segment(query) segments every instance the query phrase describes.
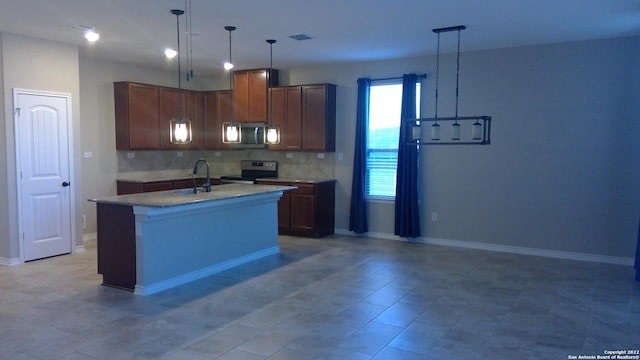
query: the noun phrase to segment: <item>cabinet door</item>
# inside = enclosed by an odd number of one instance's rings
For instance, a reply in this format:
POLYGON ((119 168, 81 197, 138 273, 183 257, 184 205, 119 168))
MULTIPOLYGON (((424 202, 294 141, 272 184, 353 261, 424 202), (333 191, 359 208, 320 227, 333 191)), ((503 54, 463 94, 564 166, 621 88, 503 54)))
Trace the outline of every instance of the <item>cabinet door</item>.
POLYGON ((278 202, 278 228, 281 233, 285 233, 290 230, 290 191, 284 191, 282 196, 278 202))
POLYGON ((272 145, 268 146, 270 150, 301 150, 301 113, 302 101, 301 103, 302 90, 302 86, 286 86, 282 87, 274 87, 269 90, 272 97, 270 100, 273 106, 269 110, 273 115, 273 124, 280 126, 281 134, 281 140, 280 144, 272 145))
POLYGON ((286 118, 287 114, 286 109, 286 87, 275 87, 270 89, 269 90, 269 119, 267 122, 271 123, 275 126, 280 126, 281 135, 281 140, 279 144, 268 145, 269 150, 284 150, 284 146, 286 126, 286 118))
POLYGON ((335 151, 335 85, 329 84, 322 84, 318 85, 307 85, 302 87, 302 151, 335 151))
POLYGON ((203 102, 204 134, 203 145, 205 149, 229 149, 228 145, 222 143, 222 124, 230 120, 229 114, 231 113, 230 92, 229 90, 223 90, 221 91, 209 91, 204 93, 202 101, 203 102))
POLYGON ((278 81, 278 70, 271 70, 271 77, 268 76, 268 69, 252 69, 250 70, 242 70, 233 72, 233 117, 235 121, 242 122, 267 122, 267 101, 269 82, 272 86, 276 86, 278 81))
POLYGON ((198 148, 201 143, 203 128, 202 129, 200 110, 202 106, 199 97, 201 96, 196 92, 182 90, 182 117, 191 119, 193 140, 191 144, 172 144, 170 141, 170 131, 169 120, 179 116, 179 89, 161 87, 159 90, 159 122, 161 138, 161 145, 162 149, 187 149, 198 148))
POLYGON ((267 122, 267 94, 268 90, 267 79, 267 70, 253 70, 248 72, 249 82, 249 92, 248 115, 248 120, 252 122, 267 122))
POLYGON ((315 196, 307 194, 299 194, 294 191, 290 195, 290 227, 292 232, 303 232, 310 233, 314 231, 315 219, 315 196))
POLYGON ((192 121, 192 132, 193 142, 187 146, 191 149, 199 149, 204 147, 204 128, 202 96, 203 96, 200 92, 194 91, 184 91, 186 106, 184 110, 184 115, 192 121))
POLYGON ((124 82, 115 82, 114 87, 115 119, 116 131, 116 150, 151 150, 160 149, 160 134, 158 110, 159 103, 157 86, 124 82))
POLYGON ((249 122, 249 75, 247 71, 237 71, 233 73, 233 87, 232 91, 233 113, 233 120, 239 122, 249 122))
POLYGON ((301 150, 302 120, 302 87, 298 86, 293 87, 287 87, 285 91, 286 93, 285 100, 286 98, 286 115, 284 129, 282 133, 282 141, 285 150, 301 150))
POLYGON ((216 91, 208 91, 203 94, 203 108, 204 130, 204 136, 203 143, 205 149, 219 149, 221 145, 221 122, 218 115, 218 95, 216 91))

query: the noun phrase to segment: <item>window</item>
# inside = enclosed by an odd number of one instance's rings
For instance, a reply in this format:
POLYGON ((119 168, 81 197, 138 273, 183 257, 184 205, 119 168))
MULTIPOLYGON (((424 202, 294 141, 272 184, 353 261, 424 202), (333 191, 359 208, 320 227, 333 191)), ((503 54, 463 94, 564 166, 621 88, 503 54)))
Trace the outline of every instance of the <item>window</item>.
MULTIPOLYGON (((366 197, 391 200, 395 198, 397 160, 398 156, 399 134, 401 115, 402 89, 402 79, 388 80, 372 81, 370 89, 369 120, 367 132, 366 197)), ((416 113, 420 115, 420 81, 416 85, 416 113)))

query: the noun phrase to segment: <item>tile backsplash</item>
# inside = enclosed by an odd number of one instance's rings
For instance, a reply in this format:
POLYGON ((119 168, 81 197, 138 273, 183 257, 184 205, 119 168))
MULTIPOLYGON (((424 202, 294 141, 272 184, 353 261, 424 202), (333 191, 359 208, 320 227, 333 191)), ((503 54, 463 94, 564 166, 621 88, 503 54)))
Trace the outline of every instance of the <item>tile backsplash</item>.
POLYGON ((183 170, 189 172, 193 169, 195 162, 201 157, 207 159, 211 167, 211 173, 217 175, 240 175, 240 161, 245 160, 273 160, 278 161, 279 171, 279 176, 287 178, 316 178, 331 179, 335 178, 335 161, 336 153, 315 153, 270 151, 262 149, 246 149, 242 150, 210 151, 190 150, 179 151, 171 150, 157 151, 117 151, 118 168, 120 173, 138 172, 179 171, 183 170))

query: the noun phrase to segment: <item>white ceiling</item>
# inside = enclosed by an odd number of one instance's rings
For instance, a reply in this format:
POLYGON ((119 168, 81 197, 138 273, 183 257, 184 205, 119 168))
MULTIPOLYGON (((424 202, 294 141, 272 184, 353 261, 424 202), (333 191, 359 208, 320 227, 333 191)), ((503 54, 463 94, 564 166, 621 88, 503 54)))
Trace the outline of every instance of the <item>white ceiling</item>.
MULTIPOLYGON (((269 66, 269 45, 264 41, 270 37, 278 41, 273 47, 274 67, 284 69, 317 63, 374 60, 435 54, 437 38, 431 29, 461 25, 468 27, 461 35, 463 52, 476 50, 624 36, 640 35, 640 0, 335 0, 191 0, 193 70, 196 75, 221 70, 222 64, 228 57, 228 34, 224 25, 234 25, 238 29, 232 33, 232 57, 238 69, 269 66), (288 36, 301 33, 310 35, 314 39, 303 41, 292 40, 288 36)), ((0 31, 26 35, 79 46, 81 54, 165 68, 176 68, 162 55, 165 47, 177 47, 176 19, 169 9, 185 9, 185 0, 0 0, 0 31), (82 36, 82 32, 73 28, 78 25, 95 27, 102 37, 97 43, 89 45, 82 36)), ((455 51, 456 41, 455 33, 442 33, 440 49, 444 52, 455 51)), ((187 69, 185 56, 186 44, 183 36, 181 40, 183 70, 187 69)), ((186 15, 181 17, 181 31, 185 31, 186 15)))

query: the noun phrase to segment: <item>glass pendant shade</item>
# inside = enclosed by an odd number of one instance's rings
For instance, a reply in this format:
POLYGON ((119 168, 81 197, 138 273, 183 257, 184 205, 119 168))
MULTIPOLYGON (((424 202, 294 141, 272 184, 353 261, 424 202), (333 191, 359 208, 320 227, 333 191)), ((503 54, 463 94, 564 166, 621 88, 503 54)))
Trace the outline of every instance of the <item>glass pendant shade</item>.
POLYGON ((192 132, 191 121, 190 119, 176 118, 171 118, 170 121, 170 142, 173 144, 188 144, 192 142, 192 132))
POLYGON ((421 127, 417 122, 413 122, 411 128, 411 137, 410 141, 416 143, 414 142, 419 142, 421 139, 421 127))
POLYGON ((461 129, 460 131, 461 125, 456 122, 457 123, 452 124, 451 133, 451 140, 460 140, 460 135, 461 129))
POLYGON ((482 140, 483 136, 482 125, 480 122, 476 121, 472 126, 472 140, 482 140))
POLYGON ((431 130, 431 139, 434 140, 439 140, 440 138, 440 125, 436 123, 432 125, 431 130))
POLYGON ((227 122, 222 124, 222 143, 239 143, 241 140, 241 124, 239 123, 227 122))
POLYGON ((280 142, 280 127, 276 125, 266 125, 264 128, 264 140, 265 144, 279 144, 280 142))
POLYGON ((228 144, 233 143, 240 143, 242 134, 241 128, 241 124, 233 121, 234 118, 233 113, 233 99, 232 72, 230 71, 233 67, 231 60, 231 35, 232 31, 236 30, 236 26, 226 26, 223 28, 229 32, 229 61, 224 64, 225 70, 229 71, 229 91, 230 95, 229 102, 229 121, 222 124, 222 143, 228 144))

